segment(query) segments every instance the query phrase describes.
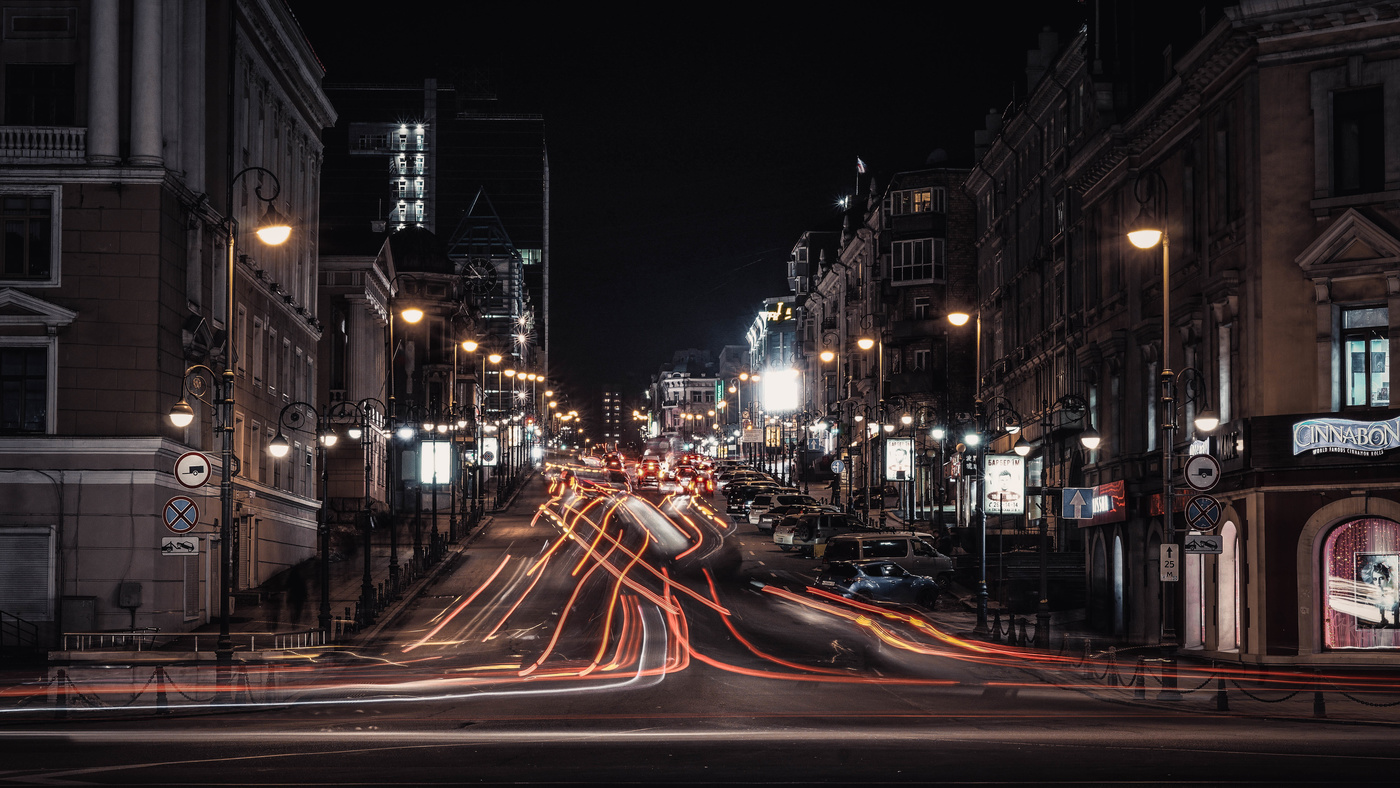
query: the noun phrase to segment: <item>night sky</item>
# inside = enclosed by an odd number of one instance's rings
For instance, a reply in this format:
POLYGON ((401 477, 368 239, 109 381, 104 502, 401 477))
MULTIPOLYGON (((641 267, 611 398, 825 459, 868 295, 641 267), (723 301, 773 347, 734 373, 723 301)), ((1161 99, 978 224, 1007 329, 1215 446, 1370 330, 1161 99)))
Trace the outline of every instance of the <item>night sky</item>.
POLYGON ((1050 24, 1066 41, 1087 13, 1079 0, 1014 3, 933 3, 902 13, 783 14, 746 7, 703 7, 707 17, 692 17, 692 6, 657 6, 654 17, 623 15, 593 3, 585 11, 530 4, 430 3, 427 19, 405 5, 402 13, 385 13, 385 3, 287 0, 326 69, 326 82, 415 82, 429 76, 458 85, 483 73, 495 84, 500 110, 544 115, 552 181, 552 373, 589 400, 604 383, 625 386, 624 396, 636 396, 647 379, 676 349, 740 344, 762 298, 787 294, 785 267, 788 253, 803 231, 840 228, 835 200, 854 189, 858 155, 882 185, 894 171, 920 168, 936 148, 947 151, 947 166, 971 167, 973 136, 991 107, 999 111, 1024 90, 1025 51, 1036 46, 1038 31, 1050 24))

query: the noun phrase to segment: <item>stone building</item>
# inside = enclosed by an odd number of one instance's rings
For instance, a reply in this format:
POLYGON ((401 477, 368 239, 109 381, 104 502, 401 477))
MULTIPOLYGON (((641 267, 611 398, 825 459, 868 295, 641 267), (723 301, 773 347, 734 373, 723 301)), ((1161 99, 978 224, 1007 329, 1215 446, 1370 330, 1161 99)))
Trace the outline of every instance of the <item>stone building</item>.
POLYGON ((0 276, 0 368, 3 379, 0 431, 0 611, 36 624, 41 646, 58 645, 60 632, 137 626, 172 631, 196 626, 218 610, 219 561, 233 549, 235 588, 250 587, 314 554, 317 507, 307 436, 286 460, 273 460, 266 451, 282 408, 291 401, 315 401, 317 218, 322 130, 335 120, 320 86, 321 67, 284 4, 264 0, 200 3, 94 0, 74 3, 3 2, 4 117, 0 119, 0 191, 7 231, 0 276), (173 472, 177 456, 202 450, 220 468, 208 388, 189 397, 196 420, 182 430, 167 419, 191 364, 234 369, 235 545, 218 544, 219 484, 186 489, 173 472), (290 241, 276 248, 261 245, 251 233, 271 199, 297 225, 290 241), (229 273, 225 221, 238 219, 238 257, 229 273), (163 554, 163 538, 178 533, 193 554, 163 554), (189 498, 167 529, 168 501, 189 498))
POLYGON ((1205 19, 1190 41, 1169 36, 1178 26, 1163 24, 1159 70, 1116 68, 1095 47, 1101 40, 1091 28, 1049 59, 1025 102, 1005 115, 968 187, 979 206, 982 317, 992 326, 984 342, 982 389, 1033 415, 1065 393, 1082 393, 1104 442, 1096 453, 1055 452, 1050 487, 1094 487, 1094 516, 1055 524, 1055 531, 1085 554, 1090 623, 1132 643, 1176 643, 1204 656, 1245 662, 1342 665, 1393 664, 1400 637, 1394 604, 1400 557, 1400 434, 1389 397, 1389 355, 1400 330, 1396 194, 1400 187, 1400 3, 1241 2, 1205 19), (1215 525, 1199 517, 1179 461, 1174 464, 1173 519, 1179 544, 1199 527, 1220 539, 1221 553, 1187 555, 1178 582, 1163 582, 1160 554, 1165 535, 1162 462, 1167 435, 1177 459, 1209 454, 1223 471, 1210 491, 1222 513, 1215 525), (1129 243, 1125 233, 1143 220, 1167 231, 1163 243, 1142 251, 1129 243), (1174 372, 1176 398, 1167 410, 1159 405, 1163 368, 1174 372), (1208 435, 1189 426, 1204 410, 1219 414, 1220 426, 1208 435))

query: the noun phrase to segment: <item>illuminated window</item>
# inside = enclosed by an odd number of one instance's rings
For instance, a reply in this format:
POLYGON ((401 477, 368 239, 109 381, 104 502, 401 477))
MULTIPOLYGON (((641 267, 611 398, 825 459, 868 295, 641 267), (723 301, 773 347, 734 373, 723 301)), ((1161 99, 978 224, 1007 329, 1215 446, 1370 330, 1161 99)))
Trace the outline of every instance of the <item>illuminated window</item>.
POLYGON ((913 371, 925 371, 929 369, 930 349, 915 349, 913 352, 913 371))
POLYGON ((886 199, 886 214, 891 215, 902 215, 918 213, 939 212, 946 212, 947 189, 939 187, 893 191, 886 199))
POLYGON ((1388 309, 1384 307, 1365 307, 1344 310, 1342 318, 1342 341, 1345 396, 1345 405, 1349 407, 1389 407, 1388 360, 1388 309))

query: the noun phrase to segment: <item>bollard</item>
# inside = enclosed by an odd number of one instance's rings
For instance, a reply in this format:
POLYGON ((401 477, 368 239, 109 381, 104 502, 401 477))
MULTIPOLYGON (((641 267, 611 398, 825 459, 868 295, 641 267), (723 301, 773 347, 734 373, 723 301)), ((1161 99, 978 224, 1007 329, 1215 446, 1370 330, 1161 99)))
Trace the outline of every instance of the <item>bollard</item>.
POLYGON ((993 610, 993 619, 990 636, 990 641, 996 643, 1001 642, 1000 611, 999 608, 993 610))
POLYGON ((1326 706, 1321 684, 1317 677, 1316 671, 1314 671, 1314 683, 1313 718, 1326 718, 1326 706))
POLYGON ((167 694, 165 684, 165 675, 163 666, 157 665, 155 669, 156 699, 156 709, 158 714, 169 714, 167 694))
POLYGON ((56 698, 55 696, 57 716, 62 719, 66 719, 68 715, 68 682, 66 670, 59 668, 54 682, 56 686, 56 698))
POLYGON ((1177 701, 1182 699, 1182 695, 1178 690, 1178 682, 1177 669, 1174 651, 1169 651, 1161 661, 1161 681, 1162 687, 1157 697, 1158 700, 1164 700, 1177 701))
POLYGON ((1134 691, 1133 696, 1136 700, 1146 700, 1145 685, 1146 661, 1144 657, 1139 657, 1135 674, 1133 680, 1134 691))
POLYGON ((1027 634, 1025 617, 1019 620, 1019 630, 1018 645, 1024 647, 1028 647, 1031 643, 1030 639, 1027 634))
POLYGON ((1084 645, 1082 663, 1084 666, 1083 679, 1090 680, 1094 677, 1090 660, 1091 650, 1091 639, 1086 637, 1084 640, 1084 645))
POLYGON ((1225 679, 1222 675, 1217 678, 1216 707, 1216 711, 1229 711, 1229 704, 1225 679))
POLYGON ((1110 647, 1108 651, 1108 669, 1106 672, 1106 680, 1109 687, 1118 687, 1117 662, 1116 647, 1110 647))

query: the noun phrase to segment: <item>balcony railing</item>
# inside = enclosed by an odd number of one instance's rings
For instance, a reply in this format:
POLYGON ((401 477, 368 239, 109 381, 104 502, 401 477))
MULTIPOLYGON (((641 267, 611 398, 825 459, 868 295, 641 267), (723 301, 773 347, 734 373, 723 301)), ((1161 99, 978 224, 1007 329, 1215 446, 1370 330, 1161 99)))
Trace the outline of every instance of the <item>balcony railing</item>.
POLYGON ((86 162, 86 127, 0 126, 0 164, 68 164, 86 162))

